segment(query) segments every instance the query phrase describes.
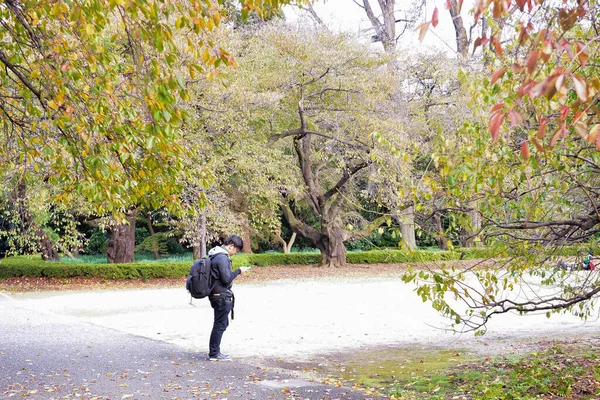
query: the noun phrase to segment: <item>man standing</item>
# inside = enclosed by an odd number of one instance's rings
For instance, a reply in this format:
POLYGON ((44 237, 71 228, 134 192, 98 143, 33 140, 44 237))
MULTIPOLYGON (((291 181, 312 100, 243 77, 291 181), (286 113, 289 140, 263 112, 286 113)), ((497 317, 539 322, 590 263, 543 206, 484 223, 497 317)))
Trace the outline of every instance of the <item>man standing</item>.
POLYGON ((211 259, 211 271, 213 278, 214 287, 211 292, 209 299, 214 312, 214 321, 209 344, 209 360, 214 361, 229 361, 230 357, 220 352, 220 345, 223 333, 227 328, 229 324, 229 312, 233 310, 234 304, 234 296, 231 290, 232 286, 232 281, 241 273, 248 271, 252 267, 242 267, 232 273, 232 266, 230 257, 243 249, 243 240, 238 235, 231 235, 224 241, 222 246, 218 246, 210 250, 208 255, 211 259))

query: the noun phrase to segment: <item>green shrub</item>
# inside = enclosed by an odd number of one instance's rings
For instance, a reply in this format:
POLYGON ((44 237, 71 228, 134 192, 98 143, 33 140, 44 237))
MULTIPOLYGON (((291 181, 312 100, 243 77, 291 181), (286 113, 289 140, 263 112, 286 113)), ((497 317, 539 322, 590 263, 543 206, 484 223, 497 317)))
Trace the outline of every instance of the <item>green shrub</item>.
POLYGON ((108 247, 108 234, 104 231, 96 230, 89 238, 86 243, 86 246, 84 252, 91 255, 100 254, 105 253, 108 247))
POLYGON ((146 228, 136 228, 135 231, 135 244, 136 246, 143 242, 144 240, 150 236, 150 234, 146 228))
MULTIPOLYGON (((94 277, 106 279, 125 279, 186 278, 192 263, 192 259, 180 261, 181 257, 174 260, 146 261, 127 264, 114 264, 75 262, 70 259, 68 263, 56 262, 44 262, 39 255, 33 256, 20 256, 4 258, 0 262, 0 280, 12 277, 49 277, 53 278, 94 277)), ((490 257, 492 249, 482 248, 460 248, 453 251, 429 251, 419 250, 411 252, 395 250, 383 250, 347 253, 347 263, 354 264, 404 263, 419 262, 431 262, 464 259, 485 258, 490 257)), ((299 264, 303 265, 318 264, 321 260, 320 252, 284 254, 280 253, 258 254, 238 254, 232 258, 233 269, 248 265, 262 266, 299 264)), ((563 248, 556 252, 564 256, 573 254, 580 255, 590 250, 597 253, 590 245, 563 248)), ((500 253, 499 257, 507 255, 500 253)))
POLYGON ((154 235, 146 237, 140 244, 135 247, 135 252, 141 252, 152 253, 156 250, 161 255, 169 255, 167 241, 168 238, 166 233, 161 232, 154 235))
POLYGON ((460 259, 483 259, 488 258, 493 256, 490 249, 483 247, 476 248, 459 248, 454 250, 460 254, 460 259))
POLYGON ((250 264, 262 266, 277 265, 304 264, 315 264, 321 261, 321 255, 317 253, 293 253, 289 254, 277 253, 271 253, 269 254, 252 254, 248 255, 248 263, 250 264))
POLYGON ((135 250, 137 252, 153 253, 156 248, 161 256, 172 254, 182 254, 187 252, 175 237, 170 236, 165 232, 159 232, 152 236, 146 237, 140 244, 136 245, 135 250))
POLYGON ((179 241, 178 241, 176 237, 170 236, 168 237, 167 238, 167 248, 168 254, 182 254, 186 252, 186 251, 179 241))
POLYGON ((0 261, 0 278, 4 279, 12 277, 40 277, 55 278, 92 277, 113 280, 128 279, 175 278, 184 278, 188 273, 192 262, 168 262, 158 263, 154 262, 123 264, 97 264, 45 262, 40 259, 34 260, 23 258, 11 257, 0 261))
POLYGON ((353 264, 366 264, 389 263, 427 262, 456 259, 459 259, 459 254, 455 252, 440 251, 438 252, 430 252, 417 250, 412 252, 393 250, 376 250, 378 251, 359 252, 347 254, 347 262, 353 264))

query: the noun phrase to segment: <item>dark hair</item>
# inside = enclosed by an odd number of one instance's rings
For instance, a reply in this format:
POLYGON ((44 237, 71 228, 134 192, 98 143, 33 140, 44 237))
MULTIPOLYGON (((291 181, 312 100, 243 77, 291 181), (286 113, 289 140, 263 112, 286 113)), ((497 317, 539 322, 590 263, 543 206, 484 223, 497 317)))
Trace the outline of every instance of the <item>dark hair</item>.
POLYGON ((229 235, 231 236, 227 237, 223 243, 224 246, 232 244, 235 247, 240 251, 243 249, 243 241, 241 237, 236 235, 229 235))

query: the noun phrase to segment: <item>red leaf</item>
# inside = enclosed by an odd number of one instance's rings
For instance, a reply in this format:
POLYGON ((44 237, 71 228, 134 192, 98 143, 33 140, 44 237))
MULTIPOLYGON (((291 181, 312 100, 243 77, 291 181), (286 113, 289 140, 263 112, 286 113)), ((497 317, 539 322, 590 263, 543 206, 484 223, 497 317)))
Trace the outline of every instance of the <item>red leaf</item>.
POLYGON ((560 129, 556 131, 556 132, 552 138, 550 144, 551 147, 553 147, 560 138, 561 136, 561 129, 560 129))
POLYGON ((500 56, 504 53, 503 52, 500 41, 496 37, 492 37, 492 39, 491 39, 495 49, 497 55, 500 56))
POLYGON ((522 118, 522 116, 517 111, 513 110, 511 110, 509 114, 509 118, 510 122, 513 127, 521 125, 523 121, 522 118))
POLYGON ((600 151, 600 135, 597 134, 596 137, 596 150, 599 151, 600 151))
POLYGON ((553 41, 549 39, 545 39, 543 44, 541 50, 544 55, 549 56, 552 54, 554 48, 553 47, 553 41))
POLYGON ((524 24, 523 24, 519 33, 518 43, 520 44, 524 44, 527 39, 529 39, 530 36, 528 31, 528 27, 524 24))
POLYGON ((507 68, 503 67, 499 69, 493 74, 491 81, 492 86, 497 80, 503 76, 507 68))
POLYGON ((582 110, 578 110, 574 115, 573 120, 573 124, 575 124, 579 121, 583 114, 583 112, 582 110))
POLYGON ((540 56, 541 51, 539 50, 535 50, 530 56, 527 62, 527 67, 529 74, 533 74, 534 73, 537 66, 538 60, 540 56))
POLYGON ((535 138, 532 138, 532 141, 539 152, 544 152, 544 149, 540 142, 535 138))
POLYGON ((546 118, 542 118, 540 121, 538 130, 537 137, 541 139, 545 137, 546 132, 547 120, 546 118))
POLYGON ((452 5, 450 1, 451 0, 446 0, 445 7, 447 10, 451 10, 452 9, 452 5))
POLYGON ((587 45, 581 42, 576 42, 575 44, 577 51, 577 57, 582 67, 586 65, 588 57, 588 49, 587 45))
POLYGON ((529 159, 530 155, 529 150, 529 146, 527 141, 524 141, 521 147, 521 154, 523 158, 527 161, 529 159))
POLYGON ((561 120, 565 120, 570 110, 569 106, 563 106, 561 110, 560 115, 561 120))
POLYGON ((434 28, 438 25, 439 21, 438 9, 439 8, 435 7, 433 13, 431 21, 431 25, 432 24, 434 28))
POLYGON ((511 71, 516 74, 522 72, 524 67, 517 63, 513 63, 511 66, 511 71))
POLYGON ((481 46, 482 42, 482 38, 480 37, 474 41, 473 51, 473 55, 474 54, 477 48, 477 47, 481 46))
POLYGON ((495 113, 501 109, 504 105, 504 103, 497 103, 492 107, 490 112, 493 113, 495 113))
POLYGON ((552 75, 546 78, 546 80, 549 81, 544 94, 546 97, 549 100, 557 93, 556 82, 559 76, 555 75, 552 75))
POLYGON ((505 113, 501 113, 497 112, 493 114, 492 115, 489 122, 489 129, 491 133, 493 142, 496 142, 498 139, 499 130, 501 125, 502 125, 505 115, 505 113))
POLYGON ((545 93, 547 87, 547 83, 546 79, 544 79, 532 88, 531 89, 529 93, 530 98, 534 99, 541 96, 541 95, 545 93))
POLYGON ((421 43, 426 34, 429 28, 429 26, 431 22, 427 22, 418 26, 419 32, 419 40, 421 43))

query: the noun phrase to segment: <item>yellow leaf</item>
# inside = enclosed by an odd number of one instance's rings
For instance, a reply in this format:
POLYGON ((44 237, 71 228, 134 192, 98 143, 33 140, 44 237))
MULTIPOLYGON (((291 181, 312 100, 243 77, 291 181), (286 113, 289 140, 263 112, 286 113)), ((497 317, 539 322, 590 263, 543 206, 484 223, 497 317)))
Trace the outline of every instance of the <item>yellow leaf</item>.
POLYGON ((427 22, 418 26, 417 28, 419 31, 419 41, 422 42, 429 28, 429 26, 431 23, 432 22, 427 22))
POLYGON ((91 24, 87 24, 85 30, 86 28, 86 33, 89 35, 93 35, 95 33, 95 29, 93 25, 91 24))
POLYGON ((590 131, 588 138, 588 143, 592 144, 596 141, 596 137, 598 133, 600 130, 600 124, 595 124, 590 131))
POLYGON ((587 101, 588 97, 588 95, 587 86, 585 82, 582 78, 575 76, 573 76, 573 80, 574 88, 577 94, 581 101, 587 101))

